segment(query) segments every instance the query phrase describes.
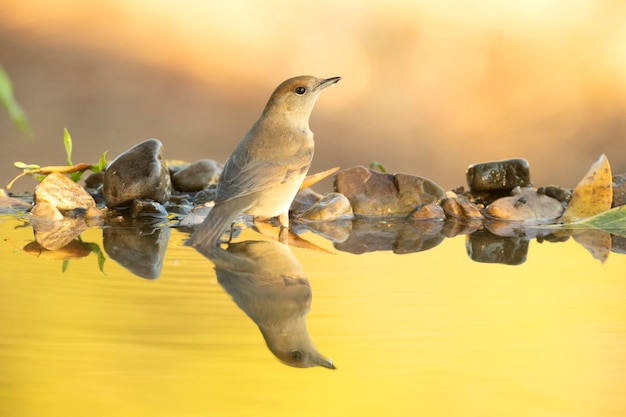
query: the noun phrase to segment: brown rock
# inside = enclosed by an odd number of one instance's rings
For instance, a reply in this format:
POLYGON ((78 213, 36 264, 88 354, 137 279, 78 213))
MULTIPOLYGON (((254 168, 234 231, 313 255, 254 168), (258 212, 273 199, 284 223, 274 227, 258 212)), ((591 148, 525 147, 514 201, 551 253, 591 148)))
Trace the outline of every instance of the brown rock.
POLYGON ((441 201, 446 193, 439 186, 430 180, 412 175, 400 174, 395 175, 376 172, 361 166, 357 166, 339 172, 335 177, 335 191, 345 195, 350 202, 355 215, 366 216, 406 216, 420 206, 441 201))

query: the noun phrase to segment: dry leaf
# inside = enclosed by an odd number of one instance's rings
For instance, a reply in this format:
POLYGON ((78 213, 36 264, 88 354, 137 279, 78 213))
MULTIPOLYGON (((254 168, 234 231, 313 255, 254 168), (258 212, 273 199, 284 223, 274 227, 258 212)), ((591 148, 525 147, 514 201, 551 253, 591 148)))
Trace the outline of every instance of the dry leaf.
POLYGON ((610 209, 613 197, 611 168, 608 159, 603 154, 591 167, 585 176, 574 189, 570 202, 561 219, 562 222, 567 223, 576 221, 599 214, 610 209))
POLYGON ((612 245, 611 234, 603 230, 591 229, 586 230, 580 230, 572 231, 572 236, 574 240, 582 246, 596 259, 604 263, 608 258, 612 245))
POLYGON ((336 167, 325 171, 310 175, 306 176, 302 184, 299 189, 300 190, 310 187, 316 183, 337 172, 341 167, 336 167))

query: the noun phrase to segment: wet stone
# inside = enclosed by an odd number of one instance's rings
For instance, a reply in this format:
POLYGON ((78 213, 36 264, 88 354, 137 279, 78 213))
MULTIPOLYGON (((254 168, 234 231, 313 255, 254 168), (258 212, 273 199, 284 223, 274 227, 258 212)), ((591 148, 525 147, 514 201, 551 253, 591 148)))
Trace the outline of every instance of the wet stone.
POLYGON ((357 254, 375 251, 392 251, 399 254, 417 252, 430 249, 438 245, 444 239, 443 230, 443 221, 426 221, 414 222, 395 219, 384 222, 374 219, 358 218, 352 221, 352 229, 349 236, 345 241, 333 243, 335 248, 342 251, 357 254))
POLYGON ((563 203, 568 203, 572 196, 572 190, 557 186, 549 185, 547 186, 538 188, 537 191, 540 194, 544 194, 557 200, 563 203))
POLYGON ((449 218, 464 219, 482 219, 483 217, 480 209, 477 205, 470 202, 463 198, 449 198, 443 201, 442 206, 444 212, 449 218))
POLYGON ((171 182, 168 170, 166 166, 161 142, 155 139, 149 139, 137 145, 121 154, 109 165, 104 174, 103 195, 107 206, 114 207, 129 206, 133 199, 148 199, 163 203, 169 200, 171 192, 171 182))
POLYGON ((471 192, 498 191, 504 191, 511 190, 517 186, 524 187, 531 186, 528 161, 522 159, 512 159, 506 160, 475 164, 469 166, 466 172, 467 181, 471 192))
POLYGON ((87 209, 95 205, 94 199, 79 185, 64 175, 59 173, 52 173, 47 176, 37 186, 34 193, 34 200, 36 204, 44 202, 49 204, 62 212, 77 209, 87 209))
POLYGON ((445 194, 442 188, 429 179, 405 174, 393 174, 379 173, 361 166, 357 166, 338 172, 335 177, 335 191, 345 195, 350 202, 355 215, 370 217, 391 216, 407 216, 420 206, 433 203, 437 203, 443 199, 445 194))
POLYGON ((299 220, 308 221, 328 221, 352 219, 354 217, 351 205, 347 198, 343 194, 337 193, 329 193, 316 203, 310 207, 299 216, 299 220))
POLYGON ((626 173, 624 174, 620 174, 613 176, 613 196, 612 207, 622 206, 626 204, 626 173))
POLYGON ((166 218, 168 214, 167 210, 160 203, 150 200, 139 199, 135 199, 132 203, 131 210, 131 215, 133 218, 144 217, 151 217, 166 218))
POLYGON ((542 222, 555 220, 561 216, 564 210, 563 205, 557 200, 546 195, 538 193, 536 189, 529 187, 521 188, 515 195, 498 199, 488 206, 485 211, 485 216, 494 219, 533 222, 542 222))
POLYGON ((442 207, 438 204, 431 203, 422 206, 409 215, 411 219, 422 220, 444 220, 446 216, 444 211, 442 207))
POLYGON ((515 237, 504 237, 496 236, 485 230, 479 230, 470 235, 466 242, 466 250, 469 258, 476 262, 485 263, 497 263, 509 265, 519 265, 525 262, 527 257, 529 243, 528 239, 515 237))
POLYGON ((104 173, 102 172, 96 172, 98 173, 93 173, 87 177, 85 179, 85 187, 88 189, 96 190, 100 187, 102 186, 104 178, 104 173))
POLYGON ((297 193, 292 202, 289 210, 291 214, 296 217, 300 216, 304 212, 317 203, 324 197, 324 195, 316 192, 310 188, 304 188, 297 193))
POLYGON ((223 168, 223 165, 211 159, 201 159, 189 165, 178 168, 171 176, 173 186, 175 190, 188 192, 199 191, 212 184, 216 184, 223 168))

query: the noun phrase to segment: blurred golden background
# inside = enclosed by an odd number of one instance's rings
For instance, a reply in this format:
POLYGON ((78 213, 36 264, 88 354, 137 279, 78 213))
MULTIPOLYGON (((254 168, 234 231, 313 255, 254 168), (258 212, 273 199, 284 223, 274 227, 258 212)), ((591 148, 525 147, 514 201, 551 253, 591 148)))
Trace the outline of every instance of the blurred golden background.
MULTIPOLYGON (((339 165, 346 167, 378 160, 391 172, 404 172, 429 177, 447 189, 466 183, 464 171, 470 163, 521 156, 530 161, 533 184, 574 186, 601 153, 607 154, 615 173, 626 172, 626 7, 623 1, 554 0, 447 2, 432 0, 345 1, 340 3, 328 1, 154 1, 0 0, 0 63, 12 79, 16 97, 28 116, 34 136, 31 141, 18 138, 5 112, 0 112, 0 181, 3 187, 18 171, 11 164, 16 161, 45 165, 64 164, 63 128, 67 127, 74 140, 74 162, 94 162, 106 148, 110 159, 140 141, 154 136, 164 143, 167 158, 193 161, 202 157, 223 161, 259 114, 273 89, 283 80, 296 75, 343 76, 341 83, 322 94, 310 121, 317 143, 314 172, 339 165)), ((31 190, 34 183, 25 180, 16 184, 15 191, 31 190)))

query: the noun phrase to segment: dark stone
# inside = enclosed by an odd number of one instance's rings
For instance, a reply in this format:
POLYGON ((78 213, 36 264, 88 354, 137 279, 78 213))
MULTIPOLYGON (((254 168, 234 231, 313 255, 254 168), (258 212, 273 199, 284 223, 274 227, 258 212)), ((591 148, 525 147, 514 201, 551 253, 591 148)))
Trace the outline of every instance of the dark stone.
POLYGON ((445 195, 443 189, 429 179, 403 174, 393 175, 374 171, 361 166, 357 166, 338 172, 335 177, 335 191, 345 195, 350 202, 355 215, 376 217, 385 216, 407 216, 420 206, 433 203, 437 203, 443 199, 445 195))
POLYGON ((527 257, 529 243, 528 239, 515 237, 504 237, 496 236, 485 230, 479 230, 470 235, 466 242, 466 248, 468 256, 474 261, 482 263, 496 263, 510 265, 518 265, 524 263, 527 257))
POLYGON ((547 186, 538 188, 537 191, 540 194, 544 194, 557 200, 562 203, 568 203, 572 196, 572 190, 558 186, 549 185, 547 186))
POLYGON ((616 207, 621 206, 626 204, 626 173, 624 174, 620 174, 613 176, 613 196, 612 207, 616 207))
POLYGON ((149 217, 166 218, 168 214, 167 210, 161 204, 151 200, 137 199, 132 201, 131 215, 133 218, 144 217, 149 217))
POLYGON ((107 206, 112 207, 129 206, 133 199, 148 199, 163 203, 169 200, 171 192, 171 182, 168 170, 166 166, 161 142, 156 139, 150 139, 140 143, 121 154, 109 165, 104 174, 103 195, 107 206))
POLYGON ((109 257, 134 274, 142 278, 153 279, 159 278, 170 233, 170 227, 160 227, 153 224, 132 223, 122 226, 116 223, 116 227, 107 227, 103 229, 103 246, 109 257))
POLYGON ((199 191, 205 188, 209 185, 217 183, 220 174, 223 168, 222 164, 220 164, 213 160, 207 159, 203 159, 179 168, 171 176, 173 188, 179 191, 199 191))
POLYGON ((528 161, 522 159, 512 159, 508 160, 498 161, 476 164, 469 166, 466 172, 467 181, 471 192, 496 191, 509 191, 518 186, 522 187, 531 186, 528 161))

